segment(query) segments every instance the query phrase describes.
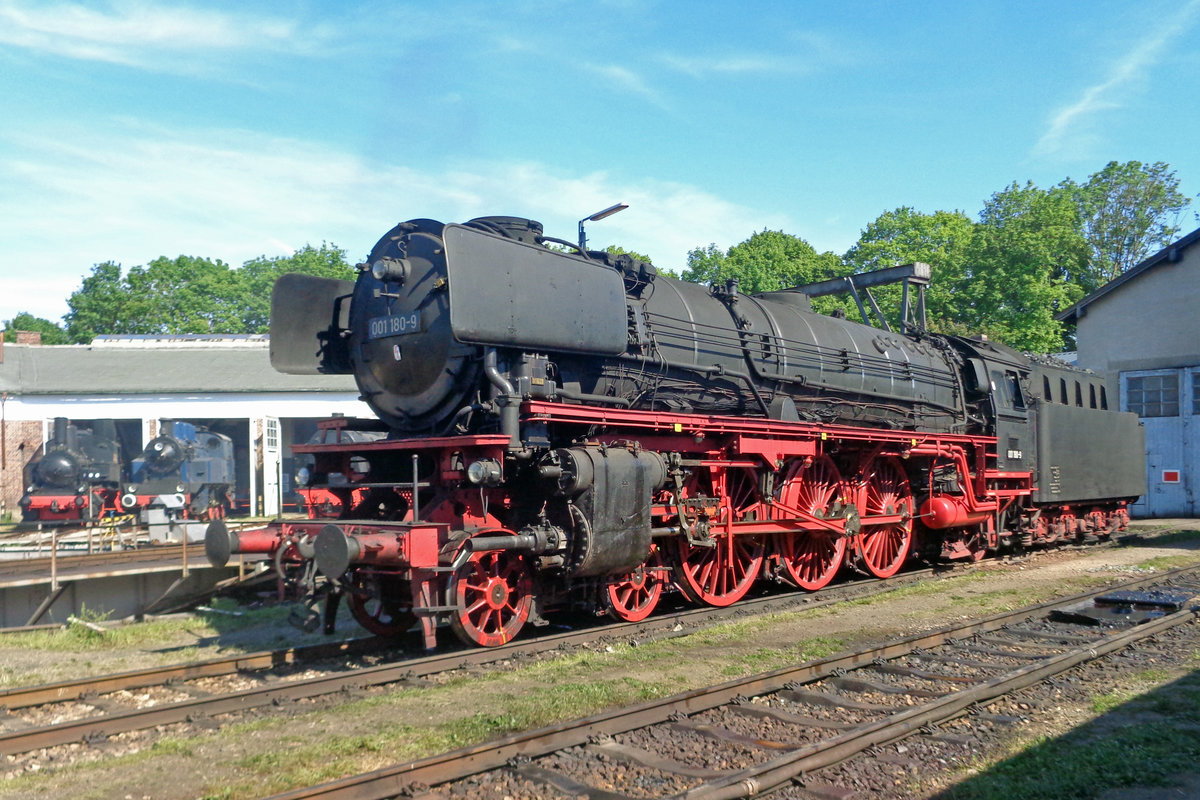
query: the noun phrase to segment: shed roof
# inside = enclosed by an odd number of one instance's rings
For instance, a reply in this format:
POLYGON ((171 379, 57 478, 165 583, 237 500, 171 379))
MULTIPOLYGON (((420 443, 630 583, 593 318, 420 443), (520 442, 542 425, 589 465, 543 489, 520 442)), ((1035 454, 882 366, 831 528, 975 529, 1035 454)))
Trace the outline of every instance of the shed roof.
POLYGON ((352 375, 291 375, 277 372, 270 363, 266 336, 238 338, 224 337, 104 337, 88 345, 36 346, 5 343, 0 354, 0 391, 15 395, 64 395, 190 393, 350 392, 358 390, 352 375))
POLYGON ((1179 239, 1102 286, 1076 303, 1068 309, 1056 315, 1056 319, 1063 322, 1075 322, 1086 313, 1087 306, 1114 291, 1152 269, 1161 265, 1177 263, 1182 259, 1183 250, 1200 241, 1200 228, 1179 239))

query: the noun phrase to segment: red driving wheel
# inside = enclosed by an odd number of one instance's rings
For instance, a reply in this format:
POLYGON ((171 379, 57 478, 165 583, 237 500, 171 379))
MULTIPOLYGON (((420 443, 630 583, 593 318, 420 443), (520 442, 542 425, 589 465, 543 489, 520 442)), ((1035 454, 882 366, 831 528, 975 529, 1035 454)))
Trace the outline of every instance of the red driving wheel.
MULTIPOLYGON (((845 555, 847 538, 834 532, 817 531, 799 531, 781 534, 776 537, 776 546, 780 564, 784 567, 783 578, 808 591, 815 591, 829 584, 837 574, 845 555)), ((775 507, 773 516, 777 519, 790 518, 794 509, 821 518, 831 517, 840 501, 843 488, 842 477, 833 460, 827 455, 819 455, 806 465, 804 461, 796 461, 790 467, 778 492, 779 506, 775 507)))
POLYGON ((861 513, 863 523, 861 531, 855 538, 856 552, 862 565, 868 573, 879 578, 887 578, 897 573, 907 557, 912 544, 913 516, 913 499, 908 479, 898 459, 891 457, 878 457, 871 460, 863 473, 861 513), (900 523, 870 524, 870 516, 902 516, 900 523))

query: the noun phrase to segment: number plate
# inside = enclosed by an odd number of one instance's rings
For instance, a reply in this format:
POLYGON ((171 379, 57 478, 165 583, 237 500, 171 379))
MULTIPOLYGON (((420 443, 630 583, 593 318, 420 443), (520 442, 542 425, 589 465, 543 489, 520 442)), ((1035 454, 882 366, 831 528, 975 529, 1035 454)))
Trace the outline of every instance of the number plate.
POLYGON ((419 314, 415 311, 408 314, 400 315, 389 315, 371 318, 369 322, 368 339, 372 340, 389 337, 418 333, 420 329, 419 314))

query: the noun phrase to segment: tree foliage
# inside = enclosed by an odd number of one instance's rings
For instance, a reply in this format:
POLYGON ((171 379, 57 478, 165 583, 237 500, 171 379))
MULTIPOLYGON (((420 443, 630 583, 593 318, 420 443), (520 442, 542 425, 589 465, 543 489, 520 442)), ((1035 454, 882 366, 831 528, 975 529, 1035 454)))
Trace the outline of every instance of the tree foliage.
POLYGON ((70 340, 65 330, 59 325, 49 320, 35 316, 27 312, 20 312, 10 320, 5 321, 3 331, 6 341, 12 342, 16 340, 16 331, 41 333, 41 344, 52 345, 68 344, 70 340))
POLYGON ((1082 233, 1088 245, 1088 267, 1076 280, 1085 293, 1089 293, 1136 265, 1154 252, 1170 244, 1180 231, 1179 218, 1191 200, 1178 190, 1179 182, 1173 170, 1163 162, 1145 165, 1137 161, 1121 163, 1112 161, 1080 186, 1067 179, 1060 186, 1072 193, 1078 208, 1082 233))
MULTIPOLYGON (((1178 179, 1166 163, 1112 162, 1079 185, 1069 179, 1048 190, 1014 182, 988 199, 975 222, 960 211, 925 214, 905 206, 882 214, 864 229, 859 240, 840 260, 830 254, 818 254, 801 238, 778 231, 763 231, 724 252, 715 245, 690 251, 683 278, 707 284, 737 278, 744 292, 767 291, 844 274, 856 273, 921 261, 932 265, 932 282, 925 298, 930 329, 957 334, 983 333, 1018 349, 1055 352, 1070 344, 1070 335, 1053 316, 1174 240, 1179 232, 1178 219, 1190 200, 1178 191, 1178 179)), ((900 295, 898 286, 871 290, 893 326, 900 295)), ((822 297, 813 308, 829 313, 831 301, 822 297)), ((859 314, 851 302, 840 303, 854 319, 859 314)))
MULTIPOLYGON (((910 207, 902 207, 883 213, 864 230, 859 240, 843 257, 851 274, 918 262, 928 263, 931 268, 931 283, 926 292, 926 306, 929 325, 932 330, 950 333, 966 332, 959 319, 957 293, 966 275, 967 254, 974 231, 974 224, 964 213, 940 211, 929 214, 920 213, 910 207)), ((885 313, 899 307, 899 287, 887 287, 875 292, 885 313)))
POLYGON ((1074 280, 1086 266, 1088 248, 1080 231, 1078 211, 1070 193, 1060 188, 1044 191, 1029 183, 1021 187, 1015 183, 993 195, 983 209, 967 252, 967 272, 956 298, 959 305, 959 318, 970 330, 985 333, 1017 349, 1045 352, 1059 351, 1063 343, 1063 329, 1053 316, 1080 298, 1084 292, 1074 280))
POLYGON ((189 256, 162 257, 122 274, 120 266, 112 262, 98 263, 68 300, 67 331, 72 342, 87 343, 98 334, 149 334, 260 333, 268 330, 271 289, 276 278, 289 271, 352 280, 355 270, 346 262, 344 251, 324 243, 319 249, 309 245, 290 256, 252 259, 239 269, 232 269, 223 262, 189 256))
POLYGON ((264 256, 247 262, 237 271, 239 312, 241 329, 248 333, 268 332, 269 327, 271 289, 276 279, 285 273, 301 273, 315 276, 345 280, 354 280, 357 271, 346 261, 346 251, 324 242, 318 249, 308 244, 290 256, 268 258, 264 256))
POLYGON ((833 252, 819 253, 806 241, 796 236, 779 231, 763 230, 723 252, 713 243, 707 247, 694 249, 688 253, 687 266, 683 273, 684 280, 708 284, 723 283, 736 278, 741 292, 749 294, 778 290, 837 276, 842 267, 841 260, 833 252))

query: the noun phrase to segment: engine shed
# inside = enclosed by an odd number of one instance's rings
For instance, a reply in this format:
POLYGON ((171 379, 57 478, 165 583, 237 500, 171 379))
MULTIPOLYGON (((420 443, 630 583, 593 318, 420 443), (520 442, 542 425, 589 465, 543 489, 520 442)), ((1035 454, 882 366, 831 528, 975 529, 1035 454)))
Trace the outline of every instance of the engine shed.
POLYGON ((0 343, 0 517, 20 518, 18 503, 24 489, 24 469, 51 435, 53 420, 62 416, 87 429, 98 420, 114 420, 126 464, 158 433, 163 420, 180 420, 231 438, 234 444, 236 471, 234 513, 270 516, 297 503, 292 484, 296 466, 292 463, 291 444, 307 442, 316 432, 316 421, 334 416, 372 418, 350 376, 291 376, 271 368, 266 335, 182 335, 178 336, 103 336, 88 345, 45 346, 30 340, 0 343))
POLYGON ((1138 517, 1184 517, 1200 515, 1200 318, 1196 313, 1200 300, 1200 228, 1147 258, 1056 317, 1077 327, 1078 366, 1115 375, 1119 382, 1121 410, 1137 412, 1145 429, 1147 492, 1130 510, 1138 517))

